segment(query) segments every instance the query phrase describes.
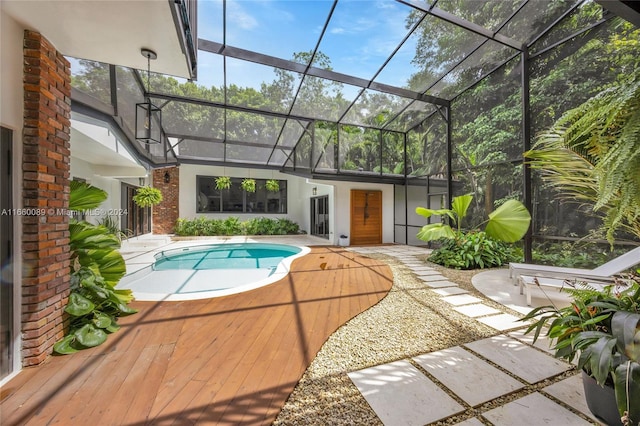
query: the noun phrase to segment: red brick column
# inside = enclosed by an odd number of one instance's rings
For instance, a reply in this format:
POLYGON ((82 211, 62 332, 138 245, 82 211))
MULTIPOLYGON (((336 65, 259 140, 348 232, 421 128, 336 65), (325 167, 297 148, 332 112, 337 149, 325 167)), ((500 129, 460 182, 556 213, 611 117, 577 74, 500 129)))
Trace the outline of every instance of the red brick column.
POLYGON ((152 207, 152 215, 153 221, 152 232, 155 234, 169 234, 174 232, 175 224, 179 216, 179 167, 167 167, 169 168, 153 169, 153 186, 161 191, 163 196, 163 201, 159 204, 152 207), (165 174, 168 174, 168 178, 169 182, 165 182, 165 174))
POLYGON ((38 33, 26 30, 24 37, 24 69, 23 190, 24 216, 22 220, 23 225, 22 324, 23 340, 22 353, 24 366, 40 364, 52 351, 53 344, 64 334, 63 311, 68 299, 70 274, 68 216, 60 213, 68 207, 69 194, 70 144, 70 64, 49 42, 38 33))

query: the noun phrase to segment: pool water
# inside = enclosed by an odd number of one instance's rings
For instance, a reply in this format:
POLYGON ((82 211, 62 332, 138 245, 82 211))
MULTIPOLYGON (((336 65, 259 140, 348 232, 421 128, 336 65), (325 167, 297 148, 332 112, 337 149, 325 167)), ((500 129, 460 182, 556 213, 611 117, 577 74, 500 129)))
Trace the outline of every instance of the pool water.
POLYGON ((170 301, 199 299, 223 296, 243 292, 276 282, 288 274, 290 265, 293 260, 310 252, 308 247, 279 244, 251 243, 228 243, 224 244, 194 246, 163 251, 154 255, 154 263, 124 277, 116 287, 132 289, 135 299, 149 301, 166 300, 170 301))
POLYGON ((173 250, 156 255, 157 260, 154 265, 154 270, 186 269, 197 270, 222 269, 244 269, 263 268, 274 270, 284 258, 297 254, 303 249, 298 247, 273 244, 255 244, 257 247, 247 247, 248 242, 243 244, 230 244, 173 250))

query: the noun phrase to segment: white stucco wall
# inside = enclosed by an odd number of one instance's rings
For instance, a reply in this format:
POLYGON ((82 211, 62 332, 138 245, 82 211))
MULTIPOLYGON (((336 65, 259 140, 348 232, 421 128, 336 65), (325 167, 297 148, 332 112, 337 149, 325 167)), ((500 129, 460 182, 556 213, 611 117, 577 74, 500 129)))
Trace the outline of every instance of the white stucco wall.
POLYGON ((214 166, 182 164, 179 168, 180 180, 179 214, 180 218, 187 218, 191 219, 200 216, 215 218, 225 218, 229 216, 238 216, 242 221, 257 217, 286 217, 298 223, 302 229, 308 230, 309 214, 308 200, 311 193, 311 186, 307 184, 305 179, 269 170, 224 167, 214 166), (197 213, 196 188, 196 176, 210 176, 214 177, 221 176, 237 177, 241 178, 248 177, 259 179, 274 179, 287 181, 287 214, 241 213, 197 213))
POLYGON ((350 234, 350 189, 381 190, 383 194, 383 226, 382 235, 383 243, 394 243, 394 212, 393 185, 352 182, 311 180, 291 175, 259 169, 232 168, 226 167, 182 164, 180 168, 180 188, 179 217, 184 218, 194 218, 200 216, 215 218, 225 218, 229 216, 236 216, 243 220, 264 216, 264 214, 236 213, 196 213, 196 175, 213 176, 245 177, 249 176, 259 179, 280 179, 287 180, 288 192, 287 196, 288 208, 287 214, 277 215, 268 215, 268 217, 286 217, 298 223, 302 229, 308 233, 310 229, 310 199, 313 195, 313 187, 318 188, 315 196, 328 195, 330 210, 330 236, 329 243, 337 244, 339 234, 350 234))
MULTIPOLYGON (((330 242, 337 245, 340 234, 350 235, 350 198, 352 189, 361 190, 378 190, 382 191, 382 243, 394 243, 394 190, 393 185, 386 184, 355 182, 335 181, 322 181, 318 180, 313 182, 333 187, 333 200, 331 196, 329 200, 332 213, 330 217, 330 242)), ((318 195, 323 187, 318 186, 318 195)))
POLYGON ((96 175, 96 171, 94 165, 85 161, 72 156, 71 158, 70 173, 71 178, 82 178, 88 183, 107 192, 109 197, 103 202, 99 208, 93 211, 84 218, 89 222, 96 223, 107 215, 116 216, 121 206, 121 181, 117 179, 113 178, 96 175))

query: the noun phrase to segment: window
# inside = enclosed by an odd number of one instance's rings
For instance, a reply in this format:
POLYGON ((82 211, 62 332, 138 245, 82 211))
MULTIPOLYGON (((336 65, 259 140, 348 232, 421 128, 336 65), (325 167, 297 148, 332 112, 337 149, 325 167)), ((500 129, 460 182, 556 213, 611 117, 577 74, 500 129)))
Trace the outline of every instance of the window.
POLYGON ((282 214, 287 213, 287 180, 279 180, 279 191, 273 192, 266 189, 266 179, 256 179, 256 192, 248 193, 241 188, 242 178, 231 178, 231 187, 226 190, 216 190, 215 176, 196 176, 196 211, 200 213, 251 213, 282 214))

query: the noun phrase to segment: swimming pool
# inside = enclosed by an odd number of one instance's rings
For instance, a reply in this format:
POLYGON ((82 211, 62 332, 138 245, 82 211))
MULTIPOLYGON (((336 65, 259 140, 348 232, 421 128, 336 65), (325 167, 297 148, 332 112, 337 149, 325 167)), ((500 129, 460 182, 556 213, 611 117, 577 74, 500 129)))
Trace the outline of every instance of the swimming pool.
POLYGON ((306 254, 310 251, 309 247, 266 243, 227 243, 221 244, 198 245, 162 251, 154 255, 155 262, 140 270, 124 276, 116 288, 131 288, 136 299, 149 301, 162 300, 190 300, 223 296, 250 290, 278 281, 286 275, 293 260, 306 254))

